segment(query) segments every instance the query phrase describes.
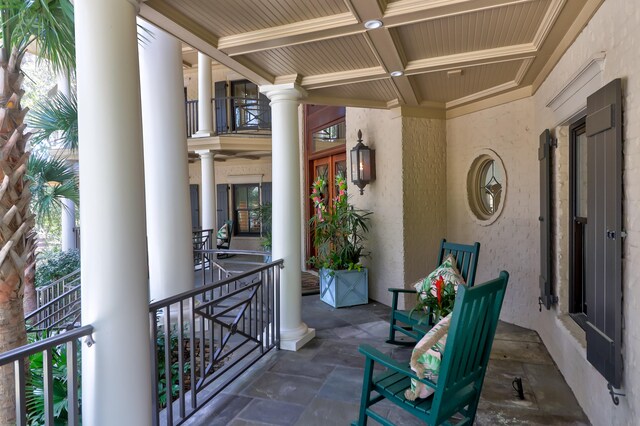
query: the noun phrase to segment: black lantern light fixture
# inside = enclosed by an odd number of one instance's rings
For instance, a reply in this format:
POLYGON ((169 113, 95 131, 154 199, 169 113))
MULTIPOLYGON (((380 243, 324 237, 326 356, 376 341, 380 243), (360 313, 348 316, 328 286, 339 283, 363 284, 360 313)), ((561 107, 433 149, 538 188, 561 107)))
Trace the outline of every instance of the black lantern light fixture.
POLYGON ((362 195, 364 191, 363 189, 366 185, 375 180, 375 150, 371 149, 362 143, 362 134, 361 130, 358 130, 358 144, 350 150, 351 168, 351 180, 360 190, 360 194, 362 195))

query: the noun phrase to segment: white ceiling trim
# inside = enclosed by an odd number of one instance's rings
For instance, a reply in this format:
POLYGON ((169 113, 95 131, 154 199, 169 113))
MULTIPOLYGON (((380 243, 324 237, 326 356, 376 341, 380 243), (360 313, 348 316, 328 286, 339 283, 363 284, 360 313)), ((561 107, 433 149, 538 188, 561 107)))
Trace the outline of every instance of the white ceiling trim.
POLYGON ((546 38, 552 29, 554 24, 566 2, 566 0, 552 0, 552 2, 547 10, 544 17, 534 37, 533 41, 533 45, 536 46, 536 49, 539 49, 546 38))
POLYGON ((375 67, 344 71, 333 73, 321 74, 303 77, 300 84, 306 89, 316 89, 357 82, 362 82, 381 79, 390 77, 382 66, 377 66, 375 67))
POLYGON ((496 63, 520 59, 534 58, 537 51, 536 47, 530 43, 525 44, 508 46, 449 55, 417 60, 409 62, 405 68, 405 74, 416 74, 454 69, 467 66, 496 63))
POLYGON ((219 38, 218 48, 231 56, 246 54, 264 50, 321 40, 365 32, 365 28, 359 25, 357 20, 350 12, 302 21, 263 30, 258 30, 219 38), (330 33, 323 35, 322 31, 330 33), (316 37, 315 33, 322 33, 316 37))

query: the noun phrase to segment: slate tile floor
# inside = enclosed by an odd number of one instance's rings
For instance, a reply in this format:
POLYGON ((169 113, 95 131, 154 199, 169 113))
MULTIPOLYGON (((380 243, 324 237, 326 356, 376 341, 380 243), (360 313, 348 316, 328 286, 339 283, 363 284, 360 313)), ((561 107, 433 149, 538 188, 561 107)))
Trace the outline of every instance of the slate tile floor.
MULTIPOLYGON (((303 320, 317 331, 317 337, 298 352, 275 351, 261 360, 220 395, 188 421, 188 425, 302 425, 306 426, 347 425, 357 417, 363 370, 363 357, 356 351, 359 344, 368 343, 399 360, 408 361, 412 349, 384 344, 387 335, 389 307, 376 303, 348 308, 334 309, 320 301, 317 295, 303 296, 303 320)), ((588 421, 536 332, 502 322, 498 328, 475 425, 589 425, 588 421), (515 376, 522 377, 525 394, 525 401, 518 400, 511 383, 515 376)), ((421 424, 413 417, 390 403, 380 402, 378 411, 398 425, 414 425, 421 424)), ((370 419, 368 424, 379 424, 370 419)))

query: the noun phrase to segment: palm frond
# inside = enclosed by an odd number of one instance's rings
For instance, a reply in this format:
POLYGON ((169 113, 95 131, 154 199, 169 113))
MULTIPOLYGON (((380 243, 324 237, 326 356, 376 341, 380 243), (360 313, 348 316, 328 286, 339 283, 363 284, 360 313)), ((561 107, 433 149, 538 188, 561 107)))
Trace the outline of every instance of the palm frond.
POLYGON ((79 199, 78 180, 72 167, 63 159, 59 157, 51 157, 45 154, 31 156, 27 164, 27 178, 32 196, 32 210, 35 214, 38 222, 49 219, 63 208, 62 199, 66 198, 78 203, 79 199))
POLYGON ((58 136, 53 139, 53 141, 61 142, 63 148, 75 151, 78 149, 78 116, 76 95, 72 93, 70 98, 59 92, 57 94, 47 99, 36 106, 29 114, 27 120, 30 126, 36 130, 31 139, 31 143, 36 145, 50 139, 56 132, 60 132, 58 136))
POLYGON ((20 56, 24 53, 29 45, 33 42, 37 43, 38 57, 49 62, 53 70, 58 73, 63 71, 72 72, 75 68, 74 10, 70 0, 3 0, 0 4, 2 9, 7 11, 7 15, 3 17, 2 29, 6 47, 7 38, 10 38, 11 49, 18 49, 20 56))

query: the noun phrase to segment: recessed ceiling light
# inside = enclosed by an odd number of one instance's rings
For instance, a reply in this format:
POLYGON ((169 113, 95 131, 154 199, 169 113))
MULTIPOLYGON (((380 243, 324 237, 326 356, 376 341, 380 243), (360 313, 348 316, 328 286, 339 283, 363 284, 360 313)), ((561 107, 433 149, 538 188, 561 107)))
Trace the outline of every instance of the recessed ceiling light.
POLYGON ((399 77, 404 75, 404 73, 405 72, 397 70, 399 71, 394 71, 390 72, 390 75, 393 77, 399 77))
POLYGON ((364 27, 367 29, 376 29, 382 27, 383 25, 382 21, 378 20, 369 20, 364 23, 364 27))

